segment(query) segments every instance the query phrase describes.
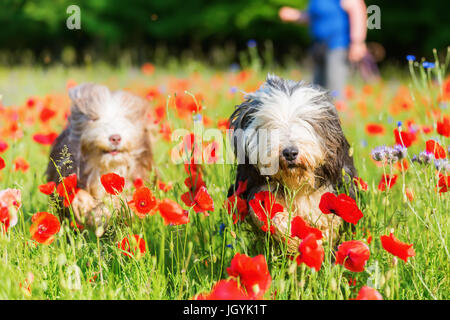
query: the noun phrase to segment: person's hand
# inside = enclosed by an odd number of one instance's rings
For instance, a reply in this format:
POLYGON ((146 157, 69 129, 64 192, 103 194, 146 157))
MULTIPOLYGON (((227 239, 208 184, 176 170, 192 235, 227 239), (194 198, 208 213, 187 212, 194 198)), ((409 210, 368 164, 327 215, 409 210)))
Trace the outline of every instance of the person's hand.
POLYGON ((290 7, 282 7, 279 11, 279 16, 282 21, 288 22, 292 22, 299 21, 299 20, 301 16, 301 11, 290 7))
POLYGON ((365 42, 361 42, 355 43, 353 42, 350 44, 348 57, 350 61, 354 63, 358 62, 365 56, 367 52, 367 48, 365 42))

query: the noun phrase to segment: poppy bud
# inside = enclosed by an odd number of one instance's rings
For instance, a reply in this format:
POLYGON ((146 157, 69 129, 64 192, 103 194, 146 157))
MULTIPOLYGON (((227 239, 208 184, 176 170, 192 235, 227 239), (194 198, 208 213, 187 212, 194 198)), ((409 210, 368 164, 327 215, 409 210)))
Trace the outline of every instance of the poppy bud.
POLYGON ((384 290, 385 295, 388 299, 389 298, 391 293, 390 287, 391 286, 387 285, 384 290))
POLYGON ((96 230, 95 233, 96 237, 100 238, 104 233, 104 230, 103 226, 99 226, 96 230))
POLYGON ((388 281, 392 276, 392 272, 393 274, 392 270, 388 270, 386 274, 386 281, 388 281))
POLYGON ((333 277, 330 282, 330 286, 332 291, 336 291, 337 289, 337 284, 335 279, 333 277))
POLYGON ((58 257, 57 259, 59 267, 60 266, 61 266, 65 265, 67 260, 65 255, 62 252, 58 257))
POLYGON ((292 263, 289 268, 288 271, 289 274, 294 274, 294 272, 295 272, 297 268, 297 264, 296 263, 292 263))

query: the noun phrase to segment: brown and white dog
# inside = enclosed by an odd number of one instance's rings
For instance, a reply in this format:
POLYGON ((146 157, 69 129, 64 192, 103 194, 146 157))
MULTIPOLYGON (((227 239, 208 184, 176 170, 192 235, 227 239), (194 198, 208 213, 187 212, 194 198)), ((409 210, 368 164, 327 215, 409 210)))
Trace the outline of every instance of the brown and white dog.
POLYGON ((125 178, 126 183, 125 188, 130 187, 136 178, 145 179, 150 176, 153 164, 151 141, 151 129, 146 114, 148 110, 145 100, 125 91, 119 91, 111 92, 106 86, 95 84, 83 84, 69 90, 69 96, 72 102, 67 128, 60 134, 52 148, 50 156, 50 161, 46 172, 48 181, 53 181, 57 184, 61 181, 61 177, 66 177, 75 173, 78 178, 78 190, 72 202, 74 214, 79 223, 95 226, 103 225, 109 218, 111 214, 103 203, 106 193, 99 178, 105 173, 115 173, 125 178))
MULTIPOLYGON (((337 112, 327 91, 316 86, 290 80, 285 80, 271 74, 259 90, 247 94, 243 103, 237 106, 229 121, 233 130, 232 143, 238 162, 236 182, 229 190, 229 196, 238 188, 238 182, 247 180, 247 190, 242 196, 249 202, 257 192, 270 190, 276 196, 277 202, 283 205, 285 212, 279 213, 274 217, 272 222, 276 230, 275 235, 279 240, 289 237, 288 232, 292 218, 299 215, 312 226, 321 229, 326 240, 331 235, 335 239, 339 228, 343 221, 339 216, 322 214, 319 208, 319 204, 322 194, 329 192, 337 193, 346 188, 354 199, 356 193, 351 184, 356 171, 349 151, 350 147, 343 133, 337 112), (261 159, 265 157, 267 161, 263 164, 261 159), (269 164, 272 170, 267 170, 269 164)), ((249 207, 253 222, 261 227, 262 223, 249 207)), ((291 239, 293 251, 298 247, 298 239, 291 239)))

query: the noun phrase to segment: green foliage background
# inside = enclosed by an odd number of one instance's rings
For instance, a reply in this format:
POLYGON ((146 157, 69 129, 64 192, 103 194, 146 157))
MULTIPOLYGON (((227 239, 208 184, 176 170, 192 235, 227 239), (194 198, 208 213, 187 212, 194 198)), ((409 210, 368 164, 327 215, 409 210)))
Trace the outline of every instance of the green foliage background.
MULTIPOLYGON (((295 48, 305 51, 310 41, 307 28, 280 22, 277 11, 283 4, 305 9, 308 0, 134 0, 128 1, 112 0, 2 0, 0 7, 0 51, 17 52, 29 49, 36 57, 46 51, 59 55, 66 46, 77 48, 77 51, 90 50, 107 58, 113 57, 123 49, 134 49, 141 50, 141 57, 145 52, 163 44, 176 54, 180 54, 185 48, 194 49, 199 52, 206 52, 213 47, 230 47, 233 55, 245 46, 248 39, 254 39, 261 43, 268 39, 272 40, 276 56, 279 57, 295 48), (66 29, 67 6, 77 4, 81 9, 81 30, 75 31, 66 29)), ((436 0, 423 1, 419 0, 400 1, 384 0, 368 0, 366 5, 377 4, 381 9, 381 30, 369 30, 368 39, 382 43, 385 47, 389 58, 403 59, 406 54, 428 55, 433 48, 444 49, 449 44, 450 24, 448 17, 448 2, 436 0)))

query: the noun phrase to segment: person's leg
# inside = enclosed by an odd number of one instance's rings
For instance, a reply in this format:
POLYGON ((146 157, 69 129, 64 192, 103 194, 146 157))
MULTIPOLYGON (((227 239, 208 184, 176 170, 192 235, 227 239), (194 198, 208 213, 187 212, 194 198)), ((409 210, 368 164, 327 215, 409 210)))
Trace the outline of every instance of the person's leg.
POLYGON ((327 87, 336 98, 343 98, 345 86, 347 82, 349 73, 348 50, 343 48, 328 50, 325 59, 326 70, 325 74, 327 87))
POLYGON ((325 54, 324 49, 322 45, 315 43, 317 44, 314 44, 311 50, 312 57, 313 63, 313 78, 312 82, 323 87, 326 87, 325 63, 325 54))

